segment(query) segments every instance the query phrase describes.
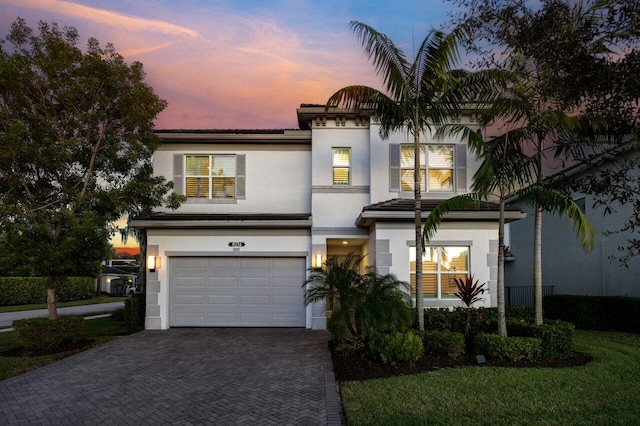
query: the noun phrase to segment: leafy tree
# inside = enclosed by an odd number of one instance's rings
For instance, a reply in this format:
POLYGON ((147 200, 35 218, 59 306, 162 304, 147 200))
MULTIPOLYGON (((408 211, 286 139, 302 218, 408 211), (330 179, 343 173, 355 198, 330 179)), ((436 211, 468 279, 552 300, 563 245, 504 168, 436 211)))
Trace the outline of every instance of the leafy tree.
POLYGON ((585 90, 593 76, 598 72, 609 49, 602 33, 602 2, 579 3, 573 4, 560 0, 544 0, 541 5, 523 0, 509 0, 502 2, 490 0, 461 0, 455 2, 468 7, 461 20, 475 28, 475 43, 471 46, 473 50, 485 54, 477 66, 495 66, 513 73, 512 83, 504 95, 492 105, 491 115, 504 118, 503 131, 518 138, 518 143, 533 151, 535 178, 532 186, 518 195, 520 201, 533 203, 535 207, 534 252, 534 287, 537 324, 542 324, 542 212, 547 211, 572 215, 577 230, 583 237, 583 245, 588 248, 593 238, 591 229, 582 227, 575 203, 560 193, 545 187, 545 156, 549 148, 563 141, 575 140, 585 126, 597 132, 604 121, 600 115, 582 111, 585 90))
MULTIPOLYGON (((404 130, 413 137, 414 149, 414 158, 419 158, 421 134, 446 121, 448 115, 456 110, 458 98, 445 96, 455 88, 458 81, 456 73, 452 68, 458 58, 458 41, 467 35, 467 31, 463 26, 448 34, 437 31, 431 31, 418 48, 413 62, 409 62, 405 54, 385 35, 365 24, 353 21, 350 26, 361 42, 367 55, 374 65, 378 74, 382 76, 386 93, 374 88, 358 85, 344 87, 332 95, 327 103, 327 107, 343 107, 348 109, 365 110, 379 119, 380 125, 380 136, 386 140, 393 131, 404 130)), ((422 258, 421 179, 419 161, 415 161, 414 180, 416 260, 422 258)), ((422 262, 418 261, 416 265, 416 307, 418 326, 420 330, 424 329, 424 320, 422 312, 424 311, 422 262)))
POLYGON ((39 22, 37 34, 18 17, 0 46, 0 229, 9 247, 17 253, 30 273, 47 277, 49 319, 57 319, 55 287, 81 263, 98 266, 108 249, 108 237, 112 231, 110 224, 133 205, 157 206, 164 202, 174 208, 177 204, 174 198, 164 198, 172 184, 152 175, 151 155, 160 142, 153 132, 153 120, 166 105, 144 81, 143 65, 138 62, 128 65, 110 43, 102 48, 96 39, 90 37, 84 53, 78 46, 79 37, 77 29, 39 22))

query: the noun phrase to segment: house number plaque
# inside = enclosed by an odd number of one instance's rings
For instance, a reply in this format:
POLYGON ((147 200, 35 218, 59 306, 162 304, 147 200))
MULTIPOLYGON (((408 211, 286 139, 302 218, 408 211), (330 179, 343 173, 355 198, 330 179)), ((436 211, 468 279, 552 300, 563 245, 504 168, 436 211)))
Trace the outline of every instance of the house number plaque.
POLYGON ((229 247, 243 247, 245 246, 245 242, 230 242, 228 243, 229 247))

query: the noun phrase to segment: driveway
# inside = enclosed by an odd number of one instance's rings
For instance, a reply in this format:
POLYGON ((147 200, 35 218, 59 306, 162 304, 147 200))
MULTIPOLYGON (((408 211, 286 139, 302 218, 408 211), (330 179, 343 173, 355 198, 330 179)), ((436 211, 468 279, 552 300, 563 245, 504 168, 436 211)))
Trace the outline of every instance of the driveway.
POLYGON ((11 379, 0 381, 0 424, 97 424, 137 425, 141 424, 208 425, 341 425, 341 410, 327 344, 328 332, 299 329, 257 329, 203 328, 139 332, 11 379))

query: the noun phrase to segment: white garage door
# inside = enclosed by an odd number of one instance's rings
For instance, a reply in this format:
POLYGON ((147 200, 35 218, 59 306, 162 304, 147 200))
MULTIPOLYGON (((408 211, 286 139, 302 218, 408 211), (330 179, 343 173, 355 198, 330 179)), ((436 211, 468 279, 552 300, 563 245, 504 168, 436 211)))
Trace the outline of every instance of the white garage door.
POLYGON ((302 285, 305 279, 305 259, 301 258, 183 257, 175 257, 170 259, 170 326, 291 327, 305 327, 305 317, 304 292, 302 285))

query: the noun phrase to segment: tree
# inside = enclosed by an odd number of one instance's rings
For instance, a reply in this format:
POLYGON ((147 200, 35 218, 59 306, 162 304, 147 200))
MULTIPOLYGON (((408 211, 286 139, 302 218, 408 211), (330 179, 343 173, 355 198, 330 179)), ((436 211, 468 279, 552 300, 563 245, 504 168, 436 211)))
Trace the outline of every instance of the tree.
MULTIPOLYGON (((380 136, 386 140, 393 131, 404 130, 413 137, 415 159, 419 158, 421 134, 446 121, 447 116, 457 105, 453 97, 444 96, 456 85, 456 73, 451 69, 458 58, 457 42, 467 34, 466 28, 461 27, 448 34, 437 31, 431 31, 421 44, 412 63, 408 61, 405 54, 385 35, 362 23, 353 21, 350 26, 361 42, 368 57, 373 63, 378 74, 382 76, 386 93, 374 88, 359 85, 344 87, 332 95, 327 103, 327 108, 336 107, 367 111, 380 120, 380 136)), ((415 239, 416 260, 422 258, 421 179, 419 161, 414 161, 415 239)), ((422 262, 416 261, 416 303, 417 323, 420 330, 424 329, 423 307, 422 262)))
MULTIPOLYGON (((523 151, 516 138, 507 132, 484 143, 472 145, 477 155, 483 160, 473 178, 472 193, 455 196, 439 204, 426 218, 424 228, 424 234, 425 243, 433 236, 447 213, 457 210, 465 210, 478 208, 480 202, 492 196, 497 197, 499 201, 497 294, 498 326, 498 333, 503 336, 507 336, 506 319, 506 308, 504 292, 504 248, 505 204, 507 199, 515 191, 529 181, 531 169, 531 160, 523 151)), ((484 122, 490 120, 490 116, 485 114, 484 122)), ((442 132, 452 131, 443 126, 442 132)))
POLYGON ((153 120, 166 105, 143 80, 145 75, 141 63, 126 64, 110 43, 102 48, 96 39, 89 38, 85 53, 77 46, 79 38, 77 29, 39 22, 37 34, 19 17, 0 46, 0 216, 0 229, 11 249, 18 253, 30 272, 47 278, 49 319, 57 319, 55 288, 80 262, 98 266, 108 248, 108 237, 113 231, 109 225, 134 204, 160 205, 163 201, 174 207, 176 199, 164 197, 173 185, 152 175, 151 155, 161 141, 153 132, 153 120))
MULTIPOLYGON (((542 324, 542 211, 573 214, 578 206, 560 193, 545 190, 544 160, 547 148, 564 141, 576 139, 584 125, 596 130, 603 121, 599 116, 581 111, 584 88, 602 64, 602 57, 610 52, 600 30, 602 2, 594 2, 586 6, 580 2, 573 5, 561 0, 544 0, 541 6, 528 4, 523 0, 510 0, 498 3, 492 0, 461 0, 455 2, 468 8, 461 19, 475 28, 475 44, 471 46, 472 50, 484 53, 483 59, 476 66, 496 66, 513 73, 514 79, 506 94, 492 106, 492 115, 504 118, 506 131, 519 138, 518 143, 531 149, 536 160, 535 179, 528 191, 519 191, 519 201, 533 202, 535 207, 534 248, 534 288, 537 324, 542 324)), ((586 229, 580 229, 583 245, 588 248, 592 239, 586 229)))

